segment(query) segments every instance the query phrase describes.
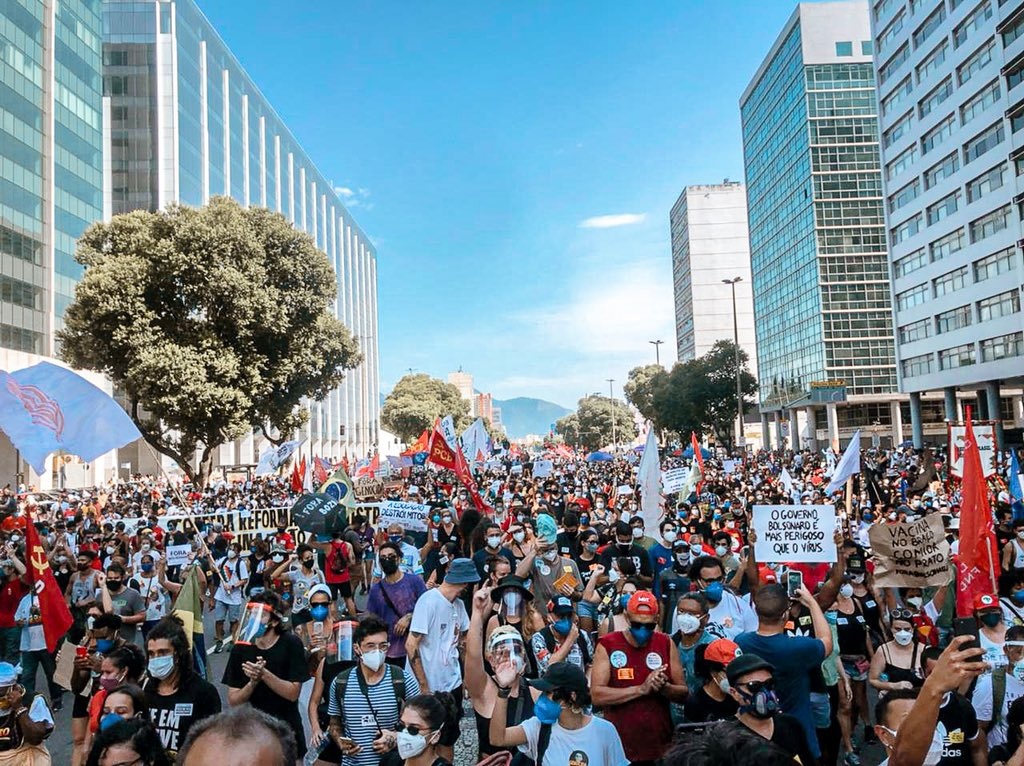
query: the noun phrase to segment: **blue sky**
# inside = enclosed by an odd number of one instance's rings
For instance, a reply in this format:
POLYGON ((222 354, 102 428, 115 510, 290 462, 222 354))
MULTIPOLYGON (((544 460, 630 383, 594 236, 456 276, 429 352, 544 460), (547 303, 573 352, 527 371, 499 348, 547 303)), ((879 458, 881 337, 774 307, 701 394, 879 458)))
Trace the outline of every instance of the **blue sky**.
POLYGON ((669 211, 684 185, 743 178, 738 98, 795 5, 781 0, 488 2, 291 0, 197 0, 202 8, 325 175, 345 191, 354 214, 377 245, 382 390, 387 391, 408 368, 440 377, 461 366, 475 375, 477 388, 501 397, 538 396, 572 408, 580 396, 609 389, 605 379, 614 377, 617 396, 629 368, 655 359, 649 340, 662 339, 662 363, 675 359, 669 211))

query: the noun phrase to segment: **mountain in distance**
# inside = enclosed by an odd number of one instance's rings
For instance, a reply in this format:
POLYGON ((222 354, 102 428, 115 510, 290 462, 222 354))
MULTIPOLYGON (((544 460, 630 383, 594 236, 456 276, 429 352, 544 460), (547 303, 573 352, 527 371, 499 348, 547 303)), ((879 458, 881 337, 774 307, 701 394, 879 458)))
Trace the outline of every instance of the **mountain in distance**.
POLYGON ((546 435, 557 420, 571 413, 573 411, 554 403, 539 399, 526 397, 518 397, 507 400, 493 400, 493 405, 501 410, 501 419, 509 439, 521 439, 529 434, 546 435))

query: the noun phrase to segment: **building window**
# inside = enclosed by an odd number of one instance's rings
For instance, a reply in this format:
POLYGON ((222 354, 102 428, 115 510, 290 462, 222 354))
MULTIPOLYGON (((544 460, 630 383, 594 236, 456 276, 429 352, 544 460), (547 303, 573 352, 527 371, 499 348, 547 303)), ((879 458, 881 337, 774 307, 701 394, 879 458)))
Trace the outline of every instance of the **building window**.
POLYGON ((917 234, 920 228, 922 218, 920 214, 917 214, 892 229, 891 234, 891 244, 894 246, 904 241, 917 234))
POLYGON ((895 5, 896 0, 879 0, 874 7, 874 12, 876 21, 887 14, 895 5))
POLYGON ((918 48, 926 42, 941 24, 945 18, 945 4, 941 3, 937 9, 929 16, 924 21, 913 34, 914 49, 918 48))
POLYGON ((983 45, 966 59, 957 69, 958 83, 962 86, 972 78, 975 74, 983 69, 991 60, 995 44, 994 39, 990 39, 983 45))
POLYGON ((845 41, 835 43, 836 56, 841 57, 853 56, 853 42, 845 41))
POLYGON ((862 55, 868 56, 873 55, 874 51, 874 45, 872 41, 868 40, 866 41, 861 41, 860 44, 862 55))
POLYGON ((958 210, 960 193, 956 191, 943 198, 926 209, 927 221, 928 225, 933 225, 954 213, 958 210))
POLYGON ((953 36, 954 48, 958 47, 967 41, 971 33, 981 27, 986 21, 992 17, 993 11, 989 0, 985 0, 968 14, 962 22, 954 29, 953 36))
POLYGON ((878 45, 880 52, 885 51, 899 36, 904 26, 905 14, 902 10, 894 17, 893 20, 878 37, 879 44, 878 45))
POLYGON ((878 79, 879 85, 883 84, 897 72, 908 59, 910 53, 909 44, 904 43, 891 58, 880 67, 878 73, 878 79))
POLYGON ((966 283, 968 271, 966 265, 936 278, 933 282, 934 286, 934 296, 937 298, 963 288, 966 283))
POLYGON ((1020 312, 1020 299, 1018 290, 1015 288, 1009 291, 978 301, 978 311, 979 321, 986 321, 1020 312))
POLYGON ((1010 216, 1010 205, 1005 205, 972 222, 969 226, 971 243, 975 243, 987 238, 1008 227, 1010 216))
POLYGON ((954 231, 932 242, 930 246, 932 261, 938 261, 948 257, 962 249, 964 245, 964 233, 962 228, 959 228, 954 231))
POLYGON ((1018 14, 1015 21, 1008 27, 1003 29, 1001 33, 1004 48, 1008 47, 1020 37, 1024 32, 1024 14, 1018 14))
POLYGON ((961 107, 961 121, 962 125, 966 125, 987 108, 998 101, 1000 94, 1000 85, 998 80, 995 80, 984 87, 961 107))
POLYGON ((898 310, 903 311, 926 302, 930 296, 930 291, 927 283, 923 283, 900 293, 896 295, 897 306, 898 310))
POLYGON ((1005 136, 1004 124, 1001 117, 998 121, 966 143, 963 148, 964 156, 964 164, 968 164, 1001 143, 1005 136))
POLYGON ((908 184, 891 196, 889 200, 889 212, 892 213, 898 210, 908 204, 919 196, 920 190, 920 183, 916 178, 909 184, 908 184))
POLYGON ((945 61, 948 48, 947 42, 944 39, 934 50, 923 59, 916 69, 918 82, 922 82, 927 78, 929 74, 939 68, 945 61))
POLYGON ((938 334, 948 333, 971 325, 972 321, 972 309, 971 305, 966 305, 954 309, 937 314, 935 318, 936 324, 936 329, 938 334))
POLYGON ((938 356, 940 370, 954 369, 975 364, 975 352, 973 344, 965 344, 939 351, 938 356))
POLYGON ((978 260, 974 264, 974 273, 975 281, 979 282, 1005 274, 1011 273, 1014 269, 1014 262, 1016 258, 1016 246, 1011 246, 978 260))
POLYGON ((883 135, 883 147, 888 148, 903 136, 909 133, 912 120, 912 112, 908 112, 888 129, 883 135))
POLYGON ((898 332, 899 336, 899 342, 902 344, 912 342, 930 337, 931 331, 931 323, 930 319, 923 319, 900 327, 898 332))
POLYGON ((1005 178, 1007 167, 1005 162, 996 166, 980 176, 972 180, 967 183, 967 200, 969 204, 981 198, 990 192, 1003 186, 1005 178))
POLYGON ((1020 101, 1007 110, 1006 114, 1009 119, 1012 133, 1018 133, 1024 125, 1024 101, 1020 101))
POLYGON ((1008 91, 1016 87, 1024 78, 1024 59, 1020 59, 1008 67, 1004 72, 1006 78, 1008 91))
POLYGON ((922 141, 922 154, 927 154, 942 143, 942 142, 953 133, 955 119, 953 115, 949 115, 923 136, 922 141))
POLYGON ((898 176, 916 161, 918 154, 918 145, 915 143, 891 161, 886 166, 886 178, 890 181, 898 176))
POLYGON ((894 262, 894 273, 897 278, 904 277, 930 263, 925 248, 921 248, 916 251, 900 258, 894 262))
POLYGON ((932 372, 932 358, 931 354, 926 354, 907 358, 902 361, 902 371, 904 377, 912 377, 920 375, 928 374, 932 372))
POLYGON ((891 113, 899 103, 901 103, 913 90, 912 78, 908 74, 881 102, 881 107, 883 115, 887 115, 891 113))
POLYGON ((922 118, 930 114, 933 109, 945 101, 953 92, 951 77, 947 77, 935 88, 926 95, 919 104, 919 111, 922 118))
POLYGON ((959 168, 959 161, 958 154, 954 152, 946 157, 938 163, 927 170, 924 175, 925 183, 925 189, 930 189, 946 178, 954 174, 959 168))
POLYGON ((986 362, 1015 357, 1024 355, 1024 333, 1016 332, 980 341, 982 361, 986 362))

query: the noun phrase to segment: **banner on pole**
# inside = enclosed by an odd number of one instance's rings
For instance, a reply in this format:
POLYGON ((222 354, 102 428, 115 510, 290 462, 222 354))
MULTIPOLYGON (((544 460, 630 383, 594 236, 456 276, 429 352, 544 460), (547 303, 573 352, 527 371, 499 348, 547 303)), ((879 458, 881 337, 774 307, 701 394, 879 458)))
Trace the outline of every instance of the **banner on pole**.
POLYGON ((752 528, 756 533, 755 555, 759 563, 775 562, 804 563, 835 562, 837 557, 834 535, 836 524, 836 511, 833 505, 753 506, 752 528))
POLYGON ((426 520, 431 507, 425 504, 396 501, 386 501, 381 504, 377 522, 378 528, 384 528, 393 523, 399 524, 407 531, 427 531, 427 525, 426 520))
POLYGON ((933 513, 913 523, 873 525, 868 533, 874 559, 876 563, 872 579, 877 587, 921 587, 946 585, 951 577, 950 564, 950 547, 946 539, 941 516, 933 513))
MULTIPOLYGON (((993 423, 983 423, 975 422, 973 426, 974 435, 978 446, 984 478, 987 479, 996 474, 996 457, 994 427, 993 423)), ((963 472, 966 425, 952 425, 948 426, 949 440, 949 454, 950 458, 949 469, 951 475, 959 478, 963 478, 963 472)))

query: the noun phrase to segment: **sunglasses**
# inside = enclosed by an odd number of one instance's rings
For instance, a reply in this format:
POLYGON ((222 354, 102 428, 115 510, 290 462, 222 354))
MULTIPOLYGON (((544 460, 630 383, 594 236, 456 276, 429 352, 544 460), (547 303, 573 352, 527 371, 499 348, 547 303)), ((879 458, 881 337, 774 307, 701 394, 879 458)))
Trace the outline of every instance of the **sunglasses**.
POLYGON ((915 615, 913 611, 903 608, 897 608, 890 611, 890 622, 901 620, 911 621, 915 615))
POLYGON ((652 629, 655 627, 655 623, 649 623, 634 621, 629 621, 629 627, 635 629, 652 629))
POLYGON ((744 688, 752 695, 762 691, 770 691, 774 690, 774 679, 769 679, 764 681, 753 681, 744 683, 736 684, 737 687, 744 688))
POLYGON ((380 556, 379 558, 381 562, 386 561, 396 561, 398 560, 397 556, 391 555, 389 556, 380 556))
POLYGON ((431 731, 430 727, 420 727, 419 725, 411 724, 407 724, 400 720, 394 729, 397 731, 407 731, 412 736, 417 736, 422 733, 431 731))

